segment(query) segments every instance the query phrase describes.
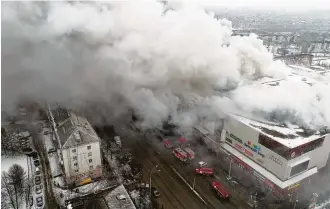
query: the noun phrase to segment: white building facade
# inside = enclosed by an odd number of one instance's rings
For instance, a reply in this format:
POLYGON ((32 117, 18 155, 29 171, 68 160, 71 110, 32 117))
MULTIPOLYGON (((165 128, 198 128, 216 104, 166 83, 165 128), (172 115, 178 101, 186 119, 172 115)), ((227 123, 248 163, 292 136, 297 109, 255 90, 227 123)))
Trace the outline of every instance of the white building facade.
POLYGON ((58 153, 61 159, 66 181, 69 186, 77 186, 81 184, 86 180, 90 181, 102 177, 102 166, 101 149, 100 145, 101 143, 100 139, 87 119, 77 115, 64 109, 59 108, 51 112, 53 123, 53 127, 56 132, 56 136, 58 144, 58 153))
POLYGON ((65 171, 66 180, 69 184, 75 182, 78 184, 85 179, 89 178, 94 178, 101 177, 102 173, 102 166, 100 150, 100 143, 91 143, 89 144, 85 144, 77 146, 73 148, 69 147, 62 150, 63 159, 63 163, 65 171))

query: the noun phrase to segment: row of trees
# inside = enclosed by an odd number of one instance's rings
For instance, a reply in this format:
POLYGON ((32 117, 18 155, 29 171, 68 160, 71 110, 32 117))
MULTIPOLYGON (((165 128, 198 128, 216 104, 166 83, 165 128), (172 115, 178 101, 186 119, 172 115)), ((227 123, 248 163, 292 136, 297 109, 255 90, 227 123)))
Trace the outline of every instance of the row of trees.
POLYGON ((22 205, 25 198, 25 195, 27 191, 28 180, 26 175, 26 171, 19 165, 15 164, 10 167, 8 172, 4 171, 1 176, 1 208, 8 209, 19 209, 21 205, 22 205))

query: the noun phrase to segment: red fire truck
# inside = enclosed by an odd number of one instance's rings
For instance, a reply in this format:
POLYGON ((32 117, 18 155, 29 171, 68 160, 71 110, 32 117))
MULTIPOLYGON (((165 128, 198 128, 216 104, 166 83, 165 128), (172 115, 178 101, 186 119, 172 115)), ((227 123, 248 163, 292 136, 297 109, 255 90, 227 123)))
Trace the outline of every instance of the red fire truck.
POLYGON ((231 195, 229 191, 218 181, 213 181, 212 184, 213 189, 215 190, 220 197, 227 200, 229 199, 231 195))
POLYGON ((185 152, 180 148, 176 148, 173 152, 174 156, 175 156, 181 161, 186 162, 187 158, 187 153, 185 152))
POLYGON ((197 168, 195 171, 196 173, 202 175, 206 175, 210 176, 214 175, 214 169, 212 168, 208 168, 202 167, 204 168, 197 168))
POLYGON ((172 140, 171 142, 169 139, 164 139, 164 143, 165 147, 170 148, 174 147, 173 146, 172 140))
POLYGON ((192 160, 195 158, 195 153, 189 148, 184 148, 184 150, 187 154, 189 159, 192 160))

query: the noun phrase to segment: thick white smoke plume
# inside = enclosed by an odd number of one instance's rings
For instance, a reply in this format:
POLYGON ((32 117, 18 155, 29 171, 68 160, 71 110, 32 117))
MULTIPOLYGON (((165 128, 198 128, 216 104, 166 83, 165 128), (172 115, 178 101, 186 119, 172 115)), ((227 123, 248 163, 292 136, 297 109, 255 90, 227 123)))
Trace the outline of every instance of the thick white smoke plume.
POLYGON ((272 56, 255 35, 244 37, 232 37, 231 23, 223 19, 217 19, 211 14, 207 13, 201 8, 184 5, 178 6, 173 11, 157 1, 125 1, 120 3, 62 2, 2 2, 2 109, 9 111, 21 96, 28 96, 39 101, 57 102, 68 108, 86 108, 95 116, 104 117, 110 120, 119 117, 131 108, 144 118, 144 125, 148 127, 157 126, 170 115, 174 122, 184 127, 189 127, 200 117, 222 117, 223 112, 241 109, 250 112, 275 112, 279 110, 290 113, 286 120, 294 117, 305 124, 330 125, 329 87, 321 84, 311 87, 303 83, 289 83, 274 89, 252 82, 263 77, 285 78, 291 71, 280 62, 274 62, 272 56))

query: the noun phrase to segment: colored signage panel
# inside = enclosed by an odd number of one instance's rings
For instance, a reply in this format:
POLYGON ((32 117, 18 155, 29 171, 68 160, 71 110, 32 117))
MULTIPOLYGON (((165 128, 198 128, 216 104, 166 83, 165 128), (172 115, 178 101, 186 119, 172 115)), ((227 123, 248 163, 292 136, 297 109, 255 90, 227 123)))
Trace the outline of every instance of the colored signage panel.
POLYGON ((251 150, 252 151, 258 154, 262 157, 266 157, 265 156, 261 151, 261 146, 255 144, 250 141, 246 142, 248 143, 244 143, 244 146, 251 150))

